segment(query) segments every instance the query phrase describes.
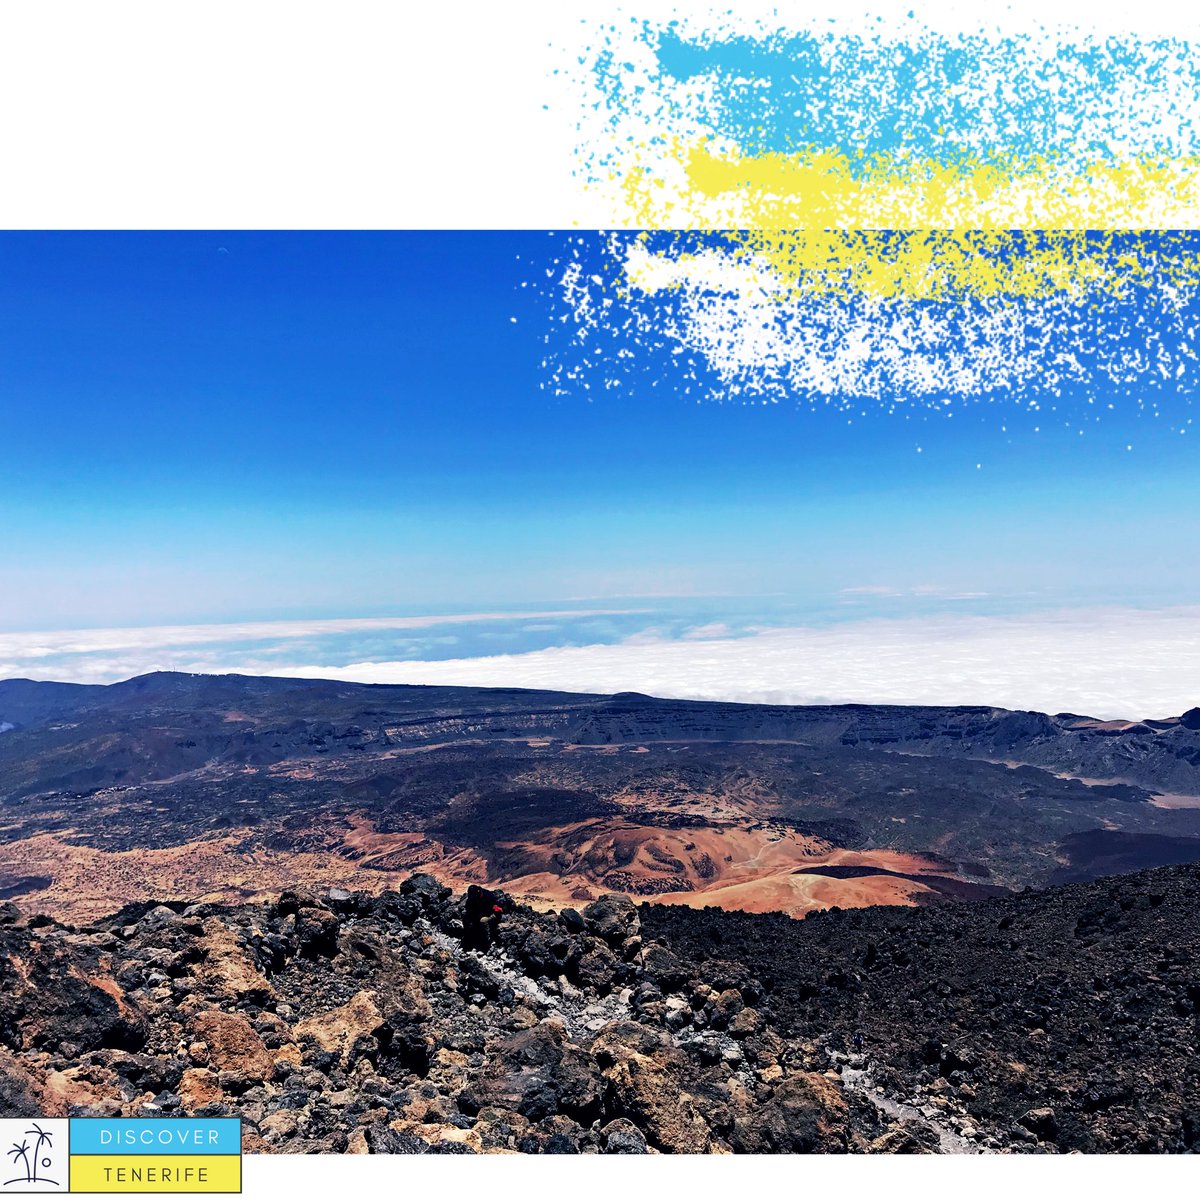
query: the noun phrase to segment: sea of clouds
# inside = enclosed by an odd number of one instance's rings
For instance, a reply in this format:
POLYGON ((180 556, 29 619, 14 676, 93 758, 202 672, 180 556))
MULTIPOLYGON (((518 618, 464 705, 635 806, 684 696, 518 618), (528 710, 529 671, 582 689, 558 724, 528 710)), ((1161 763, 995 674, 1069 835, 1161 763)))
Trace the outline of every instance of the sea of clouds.
POLYGON ((1161 609, 1097 608, 1011 615, 938 614, 734 629, 719 620, 683 628, 652 625, 613 639, 611 617, 635 618, 618 610, 490 614, 161 627, 142 629, 0 634, 0 678, 18 676, 105 683, 159 668, 209 673, 230 671, 379 683, 515 686, 604 693, 635 691, 666 697, 794 704, 851 702, 997 706, 1118 718, 1167 717, 1200 704, 1200 606, 1161 609), (489 623, 516 623, 543 645, 513 653, 479 653, 489 623), (589 626, 606 631, 608 641, 580 638, 589 626), (447 628, 476 630, 471 637, 439 635, 447 628), (450 657, 459 643, 472 647, 468 656, 450 657), (365 634, 375 655, 361 654, 365 634))

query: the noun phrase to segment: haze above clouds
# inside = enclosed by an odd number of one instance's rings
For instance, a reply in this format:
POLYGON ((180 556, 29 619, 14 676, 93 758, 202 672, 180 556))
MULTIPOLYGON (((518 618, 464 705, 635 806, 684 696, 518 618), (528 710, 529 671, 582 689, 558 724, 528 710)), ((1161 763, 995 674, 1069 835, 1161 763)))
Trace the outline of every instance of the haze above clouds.
POLYGON ((476 644, 489 640, 488 626, 510 627, 524 633, 558 631, 566 619, 584 628, 599 618, 617 619, 637 615, 637 609, 540 610, 359 618, 264 621, 26 632, 0 632, 0 678, 29 677, 89 683, 108 683, 153 671, 270 673, 280 667, 280 657, 320 652, 326 659, 349 647, 400 647, 424 657, 438 647, 458 644, 463 627, 474 629, 476 644))

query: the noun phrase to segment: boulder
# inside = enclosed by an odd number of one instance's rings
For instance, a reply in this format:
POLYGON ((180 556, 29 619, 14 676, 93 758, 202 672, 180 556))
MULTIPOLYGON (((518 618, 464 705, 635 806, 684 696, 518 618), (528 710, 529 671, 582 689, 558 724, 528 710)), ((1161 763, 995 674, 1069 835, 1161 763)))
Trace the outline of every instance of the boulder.
POLYGON ((675 954, 661 945, 652 943, 644 948, 642 958, 643 973, 656 984, 664 993, 676 991, 684 987, 688 981, 689 970, 675 954))
POLYGON ((1026 1111, 1019 1119, 1020 1125, 1032 1132, 1039 1138, 1045 1140, 1053 1140, 1057 1133, 1058 1125, 1056 1115, 1053 1109, 1049 1107, 1038 1107, 1026 1111))
POLYGON ((351 1065, 364 1050, 363 1039, 374 1039, 376 1032, 384 1023, 384 1018, 376 1002, 376 993, 361 990, 346 1004, 323 1013, 311 1016, 296 1024, 294 1031, 299 1042, 309 1037, 323 1050, 337 1056, 343 1067, 351 1065))
POLYGON ((627 939, 638 935, 641 926, 636 907, 628 896, 617 893, 607 893, 586 907, 582 915, 587 930, 613 947, 620 947, 627 939))
POLYGON ((646 1154, 648 1150, 645 1136, 632 1122, 624 1118, 617 1118, 603 1127, 600 1132, 604 1154, 646 1154))
POLYGON ((118 1115, 120 1111, 120 1097, 119 1082, 115 1074, 108 1070, 76 1065, 62 1070, 54 1070, 47 1075, 41 1095, 42 1111, 49 1116, 94 1115, 118 1115))
POLYGON ((192 1067, 185 1070, 182 1075, 178 1091, 182 1107, 189 1112, 193 1112, 209 1104, 218 1103, 223 1099, 223 1093, 220 1087, 218 1075, 208 1069, 192 1067))
POLYGON ((608 1025, 598 1033, 591 1046, 606 1082, 605 1111, 611 1118, 624 1117, 642 1130, 649 1145, 668 1153, 703 1153, 710 1149, 713 1140, 698 1103, 682 1087, 687 1074, 687 1060, 669 1041, 649 1029, 625 1021, 608 1025))
POLYGON ((33 1115, 44 1110, 41 1106, 42 1087, 32 1074, 5 1048, 0 1047, 0 1113, 6 1116, 33 1115))
POLYGON ((586 927, 582 916, 576 909, 568 907, 561 910, 558 916, 559 924, 570 933, 582 933, 586 927))
POLYGON ((753 1036, 761 1026, 761 1019, 756 1009, 746 1007, 741 1009, 728 1024, 728 1031, 731 1036, 738 1039, 742 1039, 753 1036))
POLYGON ((234 932, 225 925, 220 918, 214 916, 203 920, 201 934, 195 941, 200 960, 192 969, 193 977, 205 990, 230 1001, 264 1004, 274 997, 273 988, 254 963, 234 932))
POLYGON ((838 1085, 819 1074, 802 1072, 784 1079, 776 1085, 771 1100, 757 1109, 737 1118, 731 1140, 734 1150, 746 1153, 824 1153, 846 1151, 848 1141, 849 1111, 838 1085))
POLYGON ((427 1070, 435 1040, 428 1026, 433 1015, 433 1011, 416 977, 410 977, 388 989, 386 996, 380 994, 377 998, 383 1014, 381 1027, 376 1032, 383 1053, 396 1059, 409 1069, 421 1073, 427 1070))
POLYGON ((338 954, 338 936, 340 929, 340 921, 336 913, 323 908, 305 907, 299 910, 295 918, 295 930, 301 955, 311 958, 332 958, 338 954))
POLYGON ((246 1017, 242 1014, 215 1010, 204 1010, 193 1018, 192 1027, 195 1037, 207 1046, 209 1064, 219 1072, 226 1071, 258 1081, 270 1079, 274 1072, 274 1059, 246 1017))
POLYGON ((399 890, 402 896, 410 897, 418 901, 426 915, 434 915, 444 908, 451 894, 450 890, 433 876, 422 872, 415 872, 402 882, 399 890))

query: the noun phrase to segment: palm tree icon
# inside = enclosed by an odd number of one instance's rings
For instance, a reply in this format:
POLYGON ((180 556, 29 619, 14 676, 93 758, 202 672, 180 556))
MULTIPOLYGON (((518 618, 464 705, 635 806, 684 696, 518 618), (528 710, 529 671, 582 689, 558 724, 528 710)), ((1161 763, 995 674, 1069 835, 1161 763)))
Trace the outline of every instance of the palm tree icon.
MULTIPOLYGON (((42 1159, 43 1144, 47 1150, 53 1149, 53 1137, 51 1133, 42 1129, 36 1122, 32 1122, 32 1128, 26 1131, 26 1135, 35 1134, 37 1139, 34 1152, 34 1181, 38 1181, 38 1166, 50 1168, 52 1159, 48 1156, 42 1159)), ((53 1184, 52 1180, 44 1180, 53 1184)))
POLYGON ((14 1143, 12 1149, 7 1152, 8 1156, 12 1158, 15 1166, 19 1157, 23 1165, 25 1172, 24 1176, 14 1178, 5 1182, 4 1187, 19 1182, 33 1182, 36 1165, 32 1170, 28 1156, 29 1150, 28 1141, 20 1143, 14 1143))
POLYGON ((51 1156, 42 1157, 44 1146, 47 1151, 53 1148, 53 1135, 44 1129, 36 1122, 31 1122, 32 1128, 26 1130, 22 1141, 14 1144, 7 1154, 16 1166, 19 1160, 24 1169, 25 1175, 5 1181, 3 1186, 7 1187, 15 1183, 46 1183, 56 1187, 58 1182, 43 1175, 39 1175, 39 1168, 49 1168, 52 1164, 51 1156), (36 1138, 31 1162, 29 1140, 30 1135, 36 1138))

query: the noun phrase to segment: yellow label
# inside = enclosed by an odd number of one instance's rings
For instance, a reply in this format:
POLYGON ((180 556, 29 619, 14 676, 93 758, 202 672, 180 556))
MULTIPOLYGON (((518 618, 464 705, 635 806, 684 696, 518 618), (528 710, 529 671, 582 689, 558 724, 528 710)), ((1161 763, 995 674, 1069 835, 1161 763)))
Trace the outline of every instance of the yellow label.
POLYGON ((70 1191, 75 1192, 187 1192, 236 1193, 241 1191, 241 1157, 236 1155, 171 1155, 139 1154, 135 1155, 72 1155, 70 1159, 70 1191))

